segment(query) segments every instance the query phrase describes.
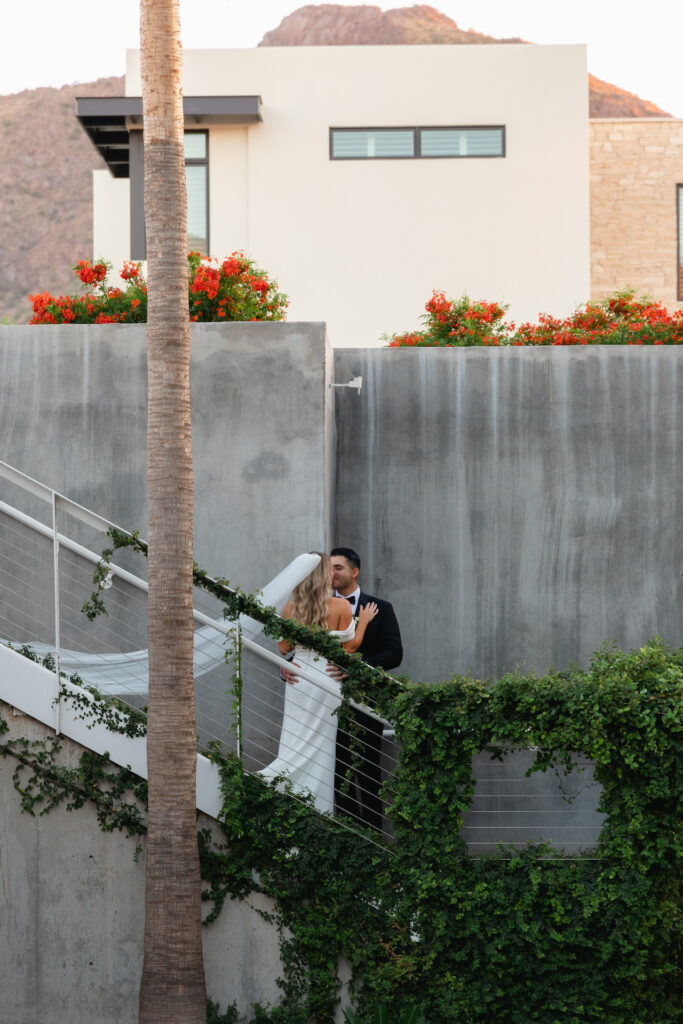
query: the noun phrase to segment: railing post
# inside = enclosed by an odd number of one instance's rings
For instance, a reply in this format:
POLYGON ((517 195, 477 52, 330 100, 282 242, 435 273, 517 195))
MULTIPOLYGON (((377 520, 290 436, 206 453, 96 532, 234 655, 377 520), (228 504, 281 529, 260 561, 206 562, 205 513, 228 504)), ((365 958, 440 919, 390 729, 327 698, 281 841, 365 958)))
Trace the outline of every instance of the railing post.
POLYGON ((54 615, 55 637, 55 684, 56 688, 55 701, 55 732, 60 735, 61 711, 60 694, 61 688, 60 665, 60 616, 59 593, 59 544, 57 524, 57 497, 56 492, 52 490, 52 516, 53 538, 53 569, 54 591, 54 615))

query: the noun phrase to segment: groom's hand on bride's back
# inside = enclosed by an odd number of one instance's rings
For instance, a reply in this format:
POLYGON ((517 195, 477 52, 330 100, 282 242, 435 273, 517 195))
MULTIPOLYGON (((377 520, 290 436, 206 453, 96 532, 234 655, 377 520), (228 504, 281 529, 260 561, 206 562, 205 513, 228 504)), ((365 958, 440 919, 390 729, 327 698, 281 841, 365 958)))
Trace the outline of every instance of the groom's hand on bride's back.
MULTIPOLYGON (((298 676, 292 670, 281 667, 280 670, 280 675, 283 681, 291 685, 298 681, 298 676)), ((338 667, 328 663, 326 669, 327 674, 339 681, 343 680, 348 676, 340 669, 338 667)))
POLYGON ((336 680, 340 681, 347 678, 347 674, 337 666, 330 663, 328 663, 326 667, 326 673, 336 680))
POLYGON ((298 681, 296 673, 289 669, 282 667, 280 669, 280 675, 283 680, 288 684, 292 685, 298 681))

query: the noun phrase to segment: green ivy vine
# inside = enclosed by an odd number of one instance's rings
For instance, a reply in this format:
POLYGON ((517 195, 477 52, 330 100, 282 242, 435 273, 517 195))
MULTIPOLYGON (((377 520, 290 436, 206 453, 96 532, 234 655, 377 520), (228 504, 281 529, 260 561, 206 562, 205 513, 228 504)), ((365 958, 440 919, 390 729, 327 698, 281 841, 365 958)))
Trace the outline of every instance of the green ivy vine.
POLYGON ((222 766, 224 851, 202 854, 210 885, 207 894, 219 908, 226 897, 243 898, 256 889, 275 899, 275 919, 283 936, 283 1001, 278 1011, 294 1022, 331 1021, 335 1002, 337 956, 344 956, 351 964, 356 1006, 364 1021, 370 1020, 372 1007, 384 1003, 394 1018, 417 1006, 429 1024, 556 1024, 670 1024, 681 1019, 680 892, 682 859, 683 651, 670 652, 657 640, 632 653, 601 650, 587 670, 545 675, 509 675, 490 685, 457 676, 440 685, 404 684, 390 711, 402 748, 389 815, 396 838, 384 851, 242 773, 236 761, 222 766), (471 857, 461 836, 462 816, 473 796, 472 756, 483 749, 494 757, 530 745, 537 748, 533 771, 575 771, 577 750, 592 759, 603 792, 600 807, 608 816, 596 849, 581 857, 564 857, 547 845, 503 849, 491 856, 471 857))
MULTIPOLYGON (((42 816, 63 804, 68 811, 80 809, 88 800, 95 805, 98 822, 104 832, 119 830, 130 836, 143 836, 146 831, 144 812, 147 796, 147 783, 129 770, 112 765, 108 756, 84 750, 76 768, 59 764, 59 756, 64 747, 57 736, 41 740, 29 740, 23 737, 7 738, 0 741, 0 757, 14 759, 13 783, 20 796, 22 812, 42 816)), ((6 736, 8 730, 7 722, 0 716, 0 736, 6 736)))
MULTIPOLYGON (((388 814, 394 838, 361 835, 242 771, 238 758, 212 753, 220 769, 223 803, 219 824, 222 840, 204 828, 198 834, 209 926, 228 899, 243 899, 258 891, 273 900, 269 917, 281 932, 281 1005, 272 1009, 254 1007, 252 1024, 331 1024, 339 998, 338 963, 344 957, 351 969, 351 998, 359 1019, 367 1023, 378 1005, 391 1021, 413 1012, 430 1024, 674 1024, 681 1021, 681 865, 683 861, 683 650, 671 651, 657 638, 631 653, 604 647, 586 668, 544 675, 510 674, 490 684, 462 675, 434 685, 395 679, 349 655, 328 635, 279 618, 254 599, 195 569, 195 583, 223 599, 228 619, 244 613, 262 622, 267 634, 305 643, 348 670, 344 696, 373 701, 395 728, 400 751, 388 814), (498 759, 510 750, 535 749, 534 771, 576 772, 578 752, 592 761, 606 819, 596 848, 568 858, 547 845, 503 848, 493 855, 471 856, 462 837, 462 815, 472 802, 475 784, 471 758, 481 750, 498 759)), ((82 797, 102 802, 104 823, 141 835, 126 809, 133 784, 94 760, 95 786, 83 761, 76 774, 54 775, 50 749, 31 752, 13 740, 19 771, 29 766, 45 779, 42 812, 64 799, 75 808, 82 797)), ((210 1005, 209 1020, 237 1022, 237 1009, 210 1005)), ((36 789, 23 781, 22 806, 34 813, 36 789)), ((113 534, 114 547, 145 548, 138 538, 113 534)))

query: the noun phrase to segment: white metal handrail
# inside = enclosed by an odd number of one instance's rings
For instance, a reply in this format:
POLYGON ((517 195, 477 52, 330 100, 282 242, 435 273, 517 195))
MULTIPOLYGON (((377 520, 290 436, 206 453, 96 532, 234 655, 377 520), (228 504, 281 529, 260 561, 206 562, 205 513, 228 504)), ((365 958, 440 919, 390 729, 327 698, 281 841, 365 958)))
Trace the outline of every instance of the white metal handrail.
MULTIPOLYGON (((0 461, 0 476, 49 504, 52 512, 52 526, 43 523, 4 501, 0 501, 0 511, 53 543, 54 606, 55 610, 55 675, 59 682, 60 676, 61 646, 59 624, 59 601, 58 570, 59 548, 63 547, 94 565, 102 562, 102 556, 58 531, 56 517, 57 506, 104 535, 111 528, 127 533, 111 521, 77 503, 4 462, 0 461)), ((259 644, 249 634, 249 625, 254 621, 245 616, 241 616, 239 641, 242 645, 279 668, 290 669, 288 661, 259 644)), ((212 617, 193 607, 194 620, 227 636, 234 635, 235 625, 212 617)), ((146 580, 111 562, 108 569, 111 574, 146 594, 149 586, 146 580)), ((301 666, 297 671, 297 675, 330 694, 336 694, 335 683, 321 683, 320 679, 301 666)), ((364 705, 352 700, 351 707, 377 717, 376 712, 364 705)), ((388 733, 391 728, 389 723, 380 718, 388 733)))
MULTIPOLYGON (((54 540, 55 528, 46 525, 4 502, 0 500, 0 511, 50 540, 54 540)), ((58 547, 62 546, 93 564, 99 564, 102 560, 102 556, 72 540, 62 533, 57 532, 57 544, 53 549, 57 555, 58 547)), ((242 631, 241 644, 282 669, 291 669, 289 662, 253 641, 242 631)), ((209 626, 228 636, 233 633, 235 627, 228 623, 208 616, 197 609, 193 608, 193 619, 204 625, 209 626)), ((110 562, 109 571, 114 575, 145 593, 149 590, 147 581, 110 562)), ((326 685, 304 668, 297 668, 298 675, 329 693, 335 692, 333 683, 326 685)), ((356 709, 372 715, 382 721, 387 729, 391 729, 390 724, 367 706, 351 700, 351 705, 356 709)), ((107 530, 112 525, 106 520, 102 519, 101 524, 107 524, 107 530)), ((56 639, 56 651, 59 652, 59 639, 57 634, 56 639)), ((58 608, 58 587, 54 597, 58 608)), ((1 462, 0 467, 7 468, 1 462)), ((75 506, 86 512, 81 506, 75 506)))
MULTIPOLYGON (((53 506, 56 502, 77 519, 105 534, 113 528, 123 533, 129 533, 108 520, 0 460, 0 475, 53 506)), ((52 528, 0 500, 0 511, 45 537, 51 540, 57 539, 54 549, 57 557, 58 546, 62 546, 93 564, 99 564, 103 557, 57 531, 54 514, 52 528)), ((246 635, 243 628, 241 643, 278 667, 288 669, 290 664, 284 659, 257 644, 246 635)), ((142 591, 147 592, 149 587, 145 580, 111 562, 108 569, 112 574, 142 591)), ((193 618, 197 621, 229 636, 235 628, 224 621, 215 619, 193 608, 193 618)), ((296 674, 333 694, 334 686, 330 683, 328 688, 303 668, 298 668, 296 674)), ((376 712, 364 705, 351 700, 352 707, 379 718, 376 712)), ((56 588, 55 605, 58 609, 58 588, 56 588)), ((391 724, 380 719, 388 730, 391 724)), ((58 637, 56 637, 56 646, 58 651, 58 637)))
POLYGON ((0 476, 19 486, 52 506, 56 502, 66 511, 75 518, 101 532, 106 533, 109 528, 117 526, 98 514, 91 511, 58 492, 0 460, 0 476))
MULTIPOLYGON (((50 540, 54 540, 55 532, 54 528, 40 522, 3 501, 0 501, 0 511, 50 540)), ((99 564, 102 560, 102 555, 96 553, 58 532, 57 537, 58 544, 94 564, 99 564)), ((110 571, 116 576, 141 590, 147 591, 147 582, 117 565, 110 564, 110 571)))

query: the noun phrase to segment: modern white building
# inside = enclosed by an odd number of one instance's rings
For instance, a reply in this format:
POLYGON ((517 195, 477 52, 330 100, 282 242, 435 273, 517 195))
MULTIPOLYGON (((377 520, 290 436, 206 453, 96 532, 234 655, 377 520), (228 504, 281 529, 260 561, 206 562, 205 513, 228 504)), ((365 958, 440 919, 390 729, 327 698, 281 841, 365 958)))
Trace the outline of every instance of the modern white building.
MULTIPOLYGON (((536 318, 541 310, 564 316, 590 296, 588 125, 585 46, 482 45, 478 46, 338 46, 185 51, 184 66, 190 246, 219 257, 242 248, 272 275, 290 298, 289 320, 325 320, 333 346, 381 345, 381 334, 416 328, 432 289, 510 304, 509 315, 517 321, 536 318)), ((143 258, 142 156, 139 52, 130 51, 127 58, 126 97, 79 99, 79 118, 110 167, 94 173, 94 253, 120 265, 123 258, 143 258)))

